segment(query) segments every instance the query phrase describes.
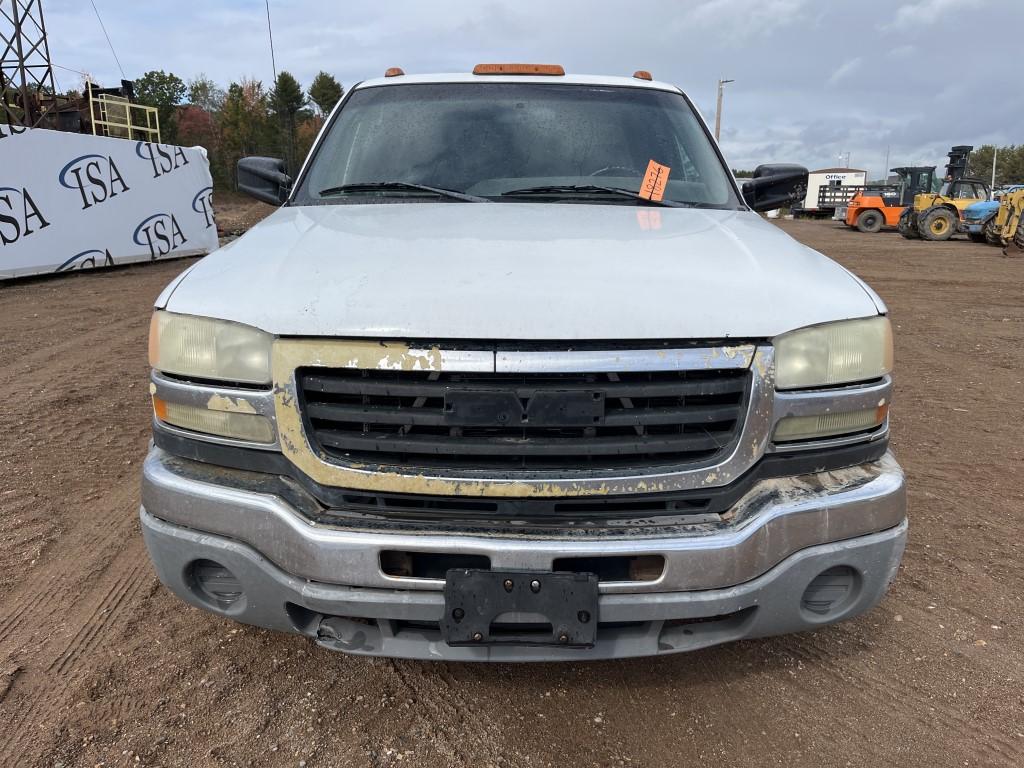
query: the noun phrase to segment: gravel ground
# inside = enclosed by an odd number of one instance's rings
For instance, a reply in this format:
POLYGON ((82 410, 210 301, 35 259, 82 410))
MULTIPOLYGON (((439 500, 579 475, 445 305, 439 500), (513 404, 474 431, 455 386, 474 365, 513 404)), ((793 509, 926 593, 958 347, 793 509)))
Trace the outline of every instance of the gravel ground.
MULTIPOLYGON (((160 586, 148 561, 138 529, 139 473, 149 434, 145 342, 151 303, 164 284, 191 262, 160 263, 0 286, 0 435, 0 763, 21 766, 123 765, 440 766, 628 766, 701 765, 758 766, 1024 766, 1024 625, 1022 621, 1024 505, 1021 427, 1024 365, 1024 260, 1005 260, 999 250, 958 240, 945 243, 906 242, 894 234, 864 235, 824 222, 782 222, 781 227, 865 277, 889 303, 897 333, 897 385, 892 416, 894 448, 908 473, 912 531, 903 567, 887 600, 859 619, 811 634, 743 642, 681 656, 611 663, 482 666, 362 659, 324 651, 304 639, 233 624, 182 604, 160 586)), ((260 214, 236 210, 242 225, 260 214)))

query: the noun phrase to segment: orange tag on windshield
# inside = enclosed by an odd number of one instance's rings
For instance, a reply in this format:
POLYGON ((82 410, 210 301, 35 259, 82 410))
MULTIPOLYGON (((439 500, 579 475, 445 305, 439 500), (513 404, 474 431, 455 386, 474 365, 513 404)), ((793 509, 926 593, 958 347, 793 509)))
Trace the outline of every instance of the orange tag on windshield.
POLYGON ((645 174, 640 186, 639 196, 656 202, 663 200, 665 188, 669 175, 671 169, 667 166, 661 165, 652 159, 649 163, 645 174))

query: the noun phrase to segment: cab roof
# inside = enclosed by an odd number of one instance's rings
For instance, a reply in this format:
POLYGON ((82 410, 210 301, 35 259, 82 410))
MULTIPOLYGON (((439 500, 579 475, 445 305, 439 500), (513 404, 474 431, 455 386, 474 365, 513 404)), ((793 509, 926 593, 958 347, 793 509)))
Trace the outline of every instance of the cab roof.
POLYGON ((682 94, 681 89, 668 83, 631 77, 624 77, 578 74, 569 74, 556 76, 546 75, 493 75, 476 75, 468 73, 453 73, 406 75, 368 79, 356 85, 354 89, 409 84, 459 83, 524 83, 627 87, 652 89, 682 94))

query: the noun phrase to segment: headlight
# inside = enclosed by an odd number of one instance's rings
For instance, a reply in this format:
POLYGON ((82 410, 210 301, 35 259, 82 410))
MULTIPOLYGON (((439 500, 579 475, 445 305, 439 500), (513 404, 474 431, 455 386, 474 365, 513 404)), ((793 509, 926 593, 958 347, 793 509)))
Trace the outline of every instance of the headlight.
POLYGON ((207 379, 249 384, 269 384, 271 380, 270 365, 271 336, 257 329, 241 324, 203 317, 156 311, 152 317, 149 342, 149 361, 151 366, 158 371, 196 379, 207 379))
POLYGON ((891 325, 888 317, 881 316, 872 318, 836 322, 802 329, 775 338, 776 388, 781 390, 822 387, 875 379, 891 372, 893 365, 893 347, 891 325))

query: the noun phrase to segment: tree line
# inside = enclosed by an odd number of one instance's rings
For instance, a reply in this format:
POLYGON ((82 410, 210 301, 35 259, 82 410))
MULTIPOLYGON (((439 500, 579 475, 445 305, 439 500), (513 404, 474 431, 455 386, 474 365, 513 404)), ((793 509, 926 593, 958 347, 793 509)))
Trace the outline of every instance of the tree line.
POLYGON ((242 156, 265 155, 284 158, 289 173, 295 174, 309 150, 325 119, 344 94, 343 86, 331 75, 322 71, 315 76, 306 90, 290 72, 282 71, 278 75, 272 89, 266 89, 261 81, 245 77, 223 89, 202 73, 186 82, 172 73, 159 70, 148 72, 134 81, 135 102, 157 108, 162 142, 187 146, 203 146, 207 151, 215 187, 222 189, 235 188, 235 165, 242 156))
MULTIPOLYGON (((315 76, 306 91, 288 71, 281 71, 270 91, 258 80, 246 78, 230 83, 226 91, 202 74, 186 82, 173 74, 161 70, 148 72, 134 82, 136 102, 158 108, 162 139, 166 143, 203 146, 208 151, 215 187, 233 188, 237 160, 246 155, 262 154, 283 157, 290 173, 294 174, 308 152, 326 117, 344 94, 343 86, 331 75, 322 71, 315 76)), ((1024 183, 1024 148, 1023 144, 999 147, 983 145, 975 149, 969 157, 968 174, 990 182, 994 152, 998 151, 995 186, 1024 183)), ((736 178, 750 178, 754 172, 744 169, 732 169, 736 178)))
POLYGON ((995 153, 996 164, 995 185, 999 187, 1014 184, 1024 184, 1024 145, 1011 145, 997 148, 993 145, 983 145, 973 150, 968 161, 968 174, 979 178, 987 182, 991 182, 993 159, 995 153))

